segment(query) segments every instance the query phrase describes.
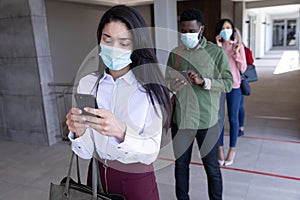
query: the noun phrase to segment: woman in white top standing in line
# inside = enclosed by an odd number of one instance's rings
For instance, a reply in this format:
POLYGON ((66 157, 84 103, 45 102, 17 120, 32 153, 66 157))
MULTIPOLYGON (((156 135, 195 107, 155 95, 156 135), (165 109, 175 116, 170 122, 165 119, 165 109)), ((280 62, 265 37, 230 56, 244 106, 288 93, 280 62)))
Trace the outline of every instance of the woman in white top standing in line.
MULTIPOLYGON (((233 78, 233 83, 232 90, 228 93, 226 93, 226 97, 227 107, 230 129, 230 147, 226 159, 224 157, 223 139, 224 135, 224 126, 220 136, 219 157, 219 161, 220 165, 225 165, 227 166, 232 164, 234 160, 237 140, 238 135, 239 131, 239 122, 238 118, 240 103, 242 95, 240 88, 241 78, 240 73, 243 73, 246 69, 247 65, 246 64, 245 53, 244 48, 241 43, 238 43, 235 39, 235 30, 233 22, 229 19, 221 19, 216 25, 216 33, 215 31, 217 45, 223 48, 226 53, 228 57, 231 71, 233 78)), ((224 107, 224 103, 220 105, 224 107)))
MULTIPOLYGON (((106 69, 96 74, 91 74, 84 77, 79 81, 78 93, 93 94, 96 98, 99 109, 85 108, 86 111, 97 116, 82 115, 82 110, 72 108, 67 115, 67 122, 70 132, 69 137, 72 143, 72 150, 82 158, 89 159, 93 156, 94 144, 101 163, 99 166, 102 184, 105 192, 121 194, 128 200, 146 199, 155 200, 159 199, 152 163, 156 160, 160 148, 162 132, 170 110, 170 102, 168 90, 164 85, 164 78, 159 68, 149 31, 143 18, 136 10, 126 6, 114 6, 105 13, 100 21, 97 33, 100 55, 106 69)), ((91 172, 89 172, 88 183, 91 178, 91 172)))

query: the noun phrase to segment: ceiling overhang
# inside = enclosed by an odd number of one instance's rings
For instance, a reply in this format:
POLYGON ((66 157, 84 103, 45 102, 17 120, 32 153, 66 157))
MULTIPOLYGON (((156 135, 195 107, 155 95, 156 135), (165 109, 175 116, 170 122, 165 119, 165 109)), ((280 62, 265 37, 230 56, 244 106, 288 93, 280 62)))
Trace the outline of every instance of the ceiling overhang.
POLYGON ((153 4, 154 2, 154 0, 61 0, 59 1, 70 2, 74 2, 87 4, 100 5, 107 6, 124 5, 131 6, 144 5, 153 4))

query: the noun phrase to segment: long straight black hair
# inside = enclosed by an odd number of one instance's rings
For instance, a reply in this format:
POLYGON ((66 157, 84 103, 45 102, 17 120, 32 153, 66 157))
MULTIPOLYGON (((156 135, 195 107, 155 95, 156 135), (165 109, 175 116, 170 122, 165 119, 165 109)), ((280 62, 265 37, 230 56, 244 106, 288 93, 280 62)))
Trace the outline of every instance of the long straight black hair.
POLYGON ((143 87, 148 94, 153 105, 154 105, 154 99, 156 99, 161 106, 163 111, 164 108, 165 110, 163 113, 163 118, 164 124, 162 125, 166 128, 170 116, 171 110, 171 103, 169 95, 169 90, 167 89, 165 80, 161 71, 158 64, 155 48, 154 48, 149 28, 147 26, 145 21, 141 15, 134 9, 130 7, 123 5, 119 5, 111 8, 104 14, 100 21, 97 32, 98 46, 100 43, 103 29, 105 25, 111 22, 115 21, 119 21, 125 24, 131 33, 133 37, 133 51, 131 57, 132 62, 130 65, 130 69, 134 69, 133 72, 138 82, 142 84, 143 87))

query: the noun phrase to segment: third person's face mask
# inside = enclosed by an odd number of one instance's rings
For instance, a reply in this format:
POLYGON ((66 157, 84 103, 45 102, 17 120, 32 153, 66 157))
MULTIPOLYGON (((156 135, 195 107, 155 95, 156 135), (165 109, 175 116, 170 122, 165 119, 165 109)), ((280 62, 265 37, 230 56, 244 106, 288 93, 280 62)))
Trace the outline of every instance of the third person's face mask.
POLYGON ((229 40, 233 32, 233 30, 231 29, 224 29, 220 31, 220 35, 225 41, 229 40))
POLYGON ((120 70, 124 68, 130 64, 132 62, 130 58, 132 53, 132 50, 128 50, 114 47, 108 46, 100 43, 101 51, 99 54, 99 55, 102 59, 104 63, 109 69, 114 70, 120 70))
POLYGON ((199 34, 201 31, 201 27, 199 31, 200 32, 194 33, 181 33, 181 40, 186 47, 191 48, 191 49, 196 47, 199 42, 199 34))

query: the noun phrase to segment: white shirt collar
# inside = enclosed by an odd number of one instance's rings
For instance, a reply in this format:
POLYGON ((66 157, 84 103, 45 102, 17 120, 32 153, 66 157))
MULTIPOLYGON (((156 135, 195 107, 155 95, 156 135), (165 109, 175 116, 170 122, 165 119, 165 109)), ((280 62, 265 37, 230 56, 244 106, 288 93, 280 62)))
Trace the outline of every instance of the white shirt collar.
MULTIPOLYGON (((130 85, 134 83, 135 81, 136 83, 136 80, 135 76, 132 71, 133 70, 129 70, 127 73, 120 77, 115 80, 115 82, 117 82, 121 80, 123 80, 130 85)), ((105 71, 104 72, 103 76, 100 80, 99 83, 100 83, 105 79, 109 78, 109 79, 113 80, 112 76, 105 71)))

